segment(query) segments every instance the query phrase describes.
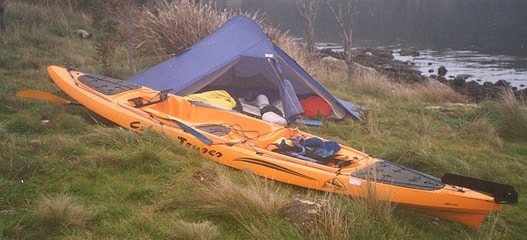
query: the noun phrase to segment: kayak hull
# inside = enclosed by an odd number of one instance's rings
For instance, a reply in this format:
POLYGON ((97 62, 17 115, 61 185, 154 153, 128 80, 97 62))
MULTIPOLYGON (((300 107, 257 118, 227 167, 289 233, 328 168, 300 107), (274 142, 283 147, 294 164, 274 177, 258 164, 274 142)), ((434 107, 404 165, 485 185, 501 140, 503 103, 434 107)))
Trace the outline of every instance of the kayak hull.
POLYGON ((177 142, 200 153, 203 157, 233 168, 242 170, 248 169, 256 175, 289 184, 316 190, 339 193, 354 197, 364 197, 373 196, 378 200, 391 202, 430 215, 478 228, 492 211, 501 210, 501 204, 495 203, 493 197, 473 190, 444 184, 440 179, 386 160, 375 158, 351 147, 342 145, 338 153, 338 160, 346 166, 337 166, 330 164, 322 164, 278 153, 269 148, 281 140, 297 137, 308 138, 318 137, 300 130, 266 122, 243 114, 189 101, 183 97, 170 94, 166 91, 158 91, 114 79, 56 66, 48 66, 48 73, 57 86, 73 99, 94 112, 123 127, 138 132, 148 129, 153 129, 165 133, 177 142))

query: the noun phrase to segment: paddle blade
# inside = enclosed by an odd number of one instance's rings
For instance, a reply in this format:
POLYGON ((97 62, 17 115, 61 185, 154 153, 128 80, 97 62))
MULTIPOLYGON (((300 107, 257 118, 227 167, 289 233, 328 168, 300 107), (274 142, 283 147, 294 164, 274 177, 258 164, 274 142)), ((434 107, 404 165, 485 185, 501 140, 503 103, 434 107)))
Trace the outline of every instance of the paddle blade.
POLYGON ((79 105, 78 103, 67 100, 63 98, 50 93, 37 90, 23 90, 16 93, 17 97, 34 99, 38 99, 47 101, 49 103, 68 104, 79 105))
POLYGON ((441 179, 443 183, 457 186, 470 188, 473 190, 485 192, 491 194, 494 198, 494 202, 502 204, 514 204, 518 202, 518 192, 512 186, 493 182, 459 175, 446 173, 441 179))

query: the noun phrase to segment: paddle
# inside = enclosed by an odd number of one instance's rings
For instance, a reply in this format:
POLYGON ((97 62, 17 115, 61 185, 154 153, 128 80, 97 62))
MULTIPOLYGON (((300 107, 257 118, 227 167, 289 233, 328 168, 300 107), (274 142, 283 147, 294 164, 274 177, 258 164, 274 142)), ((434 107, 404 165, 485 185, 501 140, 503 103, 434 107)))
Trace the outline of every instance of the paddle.
POLYGON ((213 144, 213 140, 208 138, 190 126, 182 122, 171 116, 170 117, 168 114, 166 119, 174 122, 182 129, 187 132, 191 134, 197 138, 204 143, 208 145, 212 145, 213 144))
MULTIPOLYGON (((24 90, 17 92, 16 97, 26 98, 37 99, 45 100, 50 103, 54 103, 72 105, 83 106, 79 102, 70 101, 56 95, 50 93, 37 90, 24 90)), ((185 131, 191 134, 207 145, 212 145, 213 141, 196 130, 190 126, 172 117, 167 119, 178 124, 179 127, 185 131)))
POLYGON ((49 103, 67 104, 72 105, 81 105, 80 103, 72 101, 70 101, 56 95, 50 93, 37 90, 23 90, 16 93, 16 97, 35 99, 45 100, 49 103))
POLYGON ((445 173, 441 180, 444 183, 462 187, 466 187, 470 188, 474 190, 481 191, 488 193, 494 196, 494 202, 502 204, 513 204, 518 202, 518 192, 512 186, 479 179, 464 176, 455 174, 445 173))

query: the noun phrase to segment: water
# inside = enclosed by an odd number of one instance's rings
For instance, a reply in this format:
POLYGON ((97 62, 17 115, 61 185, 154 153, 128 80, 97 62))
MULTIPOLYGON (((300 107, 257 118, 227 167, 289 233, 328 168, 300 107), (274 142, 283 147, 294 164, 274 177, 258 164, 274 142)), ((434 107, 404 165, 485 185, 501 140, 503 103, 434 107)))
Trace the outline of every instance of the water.
POLYGON ((419 56, 401 56, 395 49, 394 54, 395 59, 414 64, 417 69, 425 76, 429 76, 433 74, 437 74, 437 70, 440 66, 444 66, 448 71, 445 77, 448 79, 452 79, 460 75, 467 76, 466 81, 476 81, 482 84, 486 82, 494 83, 500 80, 504 80, 510 83, 510 85, 519 89, 525 89, 527 86, 527 58, 518 57, 503 55, 493 55, 485 54, 474 51, 447 50, 443 51, 427 50, 421 50, 419 56))
MULTIPOLYGON (((353 9, 353 42, 356 47, 394 46, 390 49, 412 46, 416 49, 421 49, 420 56, 412 57, 393 55, 399 60, 412 62, 425 76, 431 75, 430 70, 437 74, 437 69, 443 65, 448 71, 446 78, 453 78, 459 75, 468 75, 467 81, 488 82, 494 83, 502 79, 521 90, 527 87, 527 16, 527 0, 509 0, 505 1, 487 0, 441 0, 370 0, 366 1, 357 1, 353 9), (448 48, 457 50, 438 50, 448 48)), ((293 0, 242 0, 240 6, 243 11, 257 11, 264 12, 267 20, 273 25, 298 37, 305 37, 305 25, 293 0)), ((339 42, 338 26, 333 15, 325 5, 321 4, 318 9, 316 24, 316 42, 339 42)))

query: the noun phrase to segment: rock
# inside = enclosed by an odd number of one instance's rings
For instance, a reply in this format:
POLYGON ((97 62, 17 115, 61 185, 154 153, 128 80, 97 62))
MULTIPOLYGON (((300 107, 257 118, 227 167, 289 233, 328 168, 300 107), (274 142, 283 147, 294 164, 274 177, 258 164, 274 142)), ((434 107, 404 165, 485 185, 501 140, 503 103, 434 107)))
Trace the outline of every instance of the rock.
POLYGON ((485 81, 482 85, 485 87, 491 87, 495 85, 491 82, 486 81, 486 83, 485 81))
POLYGON ((477 101, 480 101, 486 98, 487 96, 487 94, 484 87, 478 83, 474 81, 471 81, 464 85, 465 91, 465 95, 467 95, 471 97, 473 99, 477 101))
POLYGON ((75 30, 74 32, 79 38, 84 39, 88 39, 92 38, 92 33, 91 33, 87 31, 82 29, 77 29, 79 30, 75 30))
POLYGON ((444 77, 448 71, 445 66, 440 66, 437 71, 439 76, 440 76, 444 77))
POLYGON ((456 77, 457 78, 455 78, 452 80, 450 80, 450 85, 455 86, 462 86, 466 84, 466 80, 465 79, 456 77))
POLYGON ((218 179, 218 175, 217 174, 214 170, 210 169, 206 169, 199 171, 195 172, 192 176, 192 179, 200 183, 205 184, 213 184, 217 183, 218 179))
POLYGON ((403 56, 411 56, 415 57, 416 56, 420 56, 420 52, 416 50, 412 49, 401 49, 399 52, 400 55, 403 56))
POLYGON ((330 69, 344 71, 348 70, 347 69, 347 67, 345 61, 341 59, 331 56, 324 56, 326 57, 322 57, 320 60, 321 65, 326 67, 330 69))
POLYGON ((508 81, 503 80, 499 80, 493 85, 501 87, 507 87, 511 85, 507 82, 508 81))
POLYGON ((295 195, 280 211, 281 215, 286 219, 297 226, 304 231, 309 232, 316 228, 320 221, 324 216, 324 210, 327 205, 327 202, 315 202, 307 200, 301 199, 295 195))
POLYGON ((461 79, 465 80, 471 77, 473 75, 467 74, 460 74, 455 77, 457 79, 461 79))

